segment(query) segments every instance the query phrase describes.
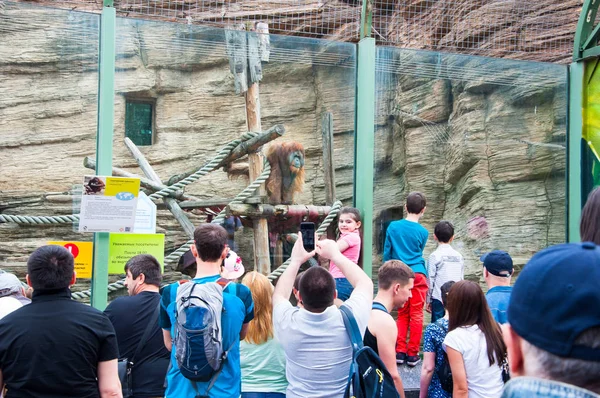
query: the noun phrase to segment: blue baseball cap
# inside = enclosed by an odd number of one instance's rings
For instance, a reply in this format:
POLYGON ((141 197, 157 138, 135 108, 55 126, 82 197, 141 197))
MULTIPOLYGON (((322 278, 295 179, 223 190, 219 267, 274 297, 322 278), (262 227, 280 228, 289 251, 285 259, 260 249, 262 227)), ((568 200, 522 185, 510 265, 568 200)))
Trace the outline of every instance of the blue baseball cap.
POLYGON ((484 267, 488 270, 488 272, 496 276, 503 277, 510 277, 512 274, 514 269, 513 266, 513 260, 507 252, 499 250, 494 250, 480 257, 480 259, 483 263, 484 267))
POLYGON ((541 251, 532 257, 518 277, 512 291, 508 308, 508 323, 519 336, 540 349, 561 357, 600 362, 600 348, 592 348, 575 344, 575 340, 586 330, 600 326, 600 247, 591 242, 554 245, 541 251))

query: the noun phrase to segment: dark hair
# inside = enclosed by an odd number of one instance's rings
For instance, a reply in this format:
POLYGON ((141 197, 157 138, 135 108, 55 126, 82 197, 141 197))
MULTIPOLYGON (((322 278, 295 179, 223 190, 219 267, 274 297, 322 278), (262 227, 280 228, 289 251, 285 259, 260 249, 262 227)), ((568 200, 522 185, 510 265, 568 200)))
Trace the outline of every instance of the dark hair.
POLYGON ((434 234, 440 243, 447 243, 451 240, 454 235, 454 228, 452 224, 448 221, 441 221, 436 224, 434 230, 434 234))
POLYGON ((162 280, 161 269, 160 263, 158 261, 154 256, 147 254, 141 254, 135 256, 128 260, 124 267, 125 272, 129 271, 134 279, 138 278, 140 274, 144 274, 146 284, 153 285, 159 287, 162 280))
POLYGON ((349 207, 345 207, 340 210, 339 215, 340 216, 343 214, 347 214, 351 215, 355 222, 361 222, 361 216, 360 212, 357 208, 349 207))
POLYGON ((378 289, 388 290, 394 283, 399 283, 403 286, 409 283, 409 280, 415 278, 415 273, 409 267, 399 260, 388 260, 379 268, 378 275, 378 289))
POLYGON ((304 272, 302 277, 299 282, 299 289, 303 304, 305 309, 311 312, 322 313, 325 309, 333 304, 335 289, 335 281, 329 272, 323 268, 315 266, 310 268, 304 272))
POLYGON ((441 291, 442 305, 443 303, 444 308, 446 308, 448 303, 448 294, 450 290, 455 283, 455 281, 448 281, 442 285, 440 289, 441 291))
POLYGON ((415 214, 419 214, 426 206, 426 198, 422 193, 418 192, 410 192, 406 199, 406 209, 408 213, 415 214))
POLYGON ((209 223, 207 224, 203 224, 197 227, 194 232, 194 240, 198 255, 202 261, 210 261, 210 262, 219 260, 228 241, 228 235, 226 230, 221 225, 209 223))
POLYGON ((584 206, 581 215, 580 229, 581 241, 591 241, 600 246, 600 187, 598 187, 590 193, 584 206))
POLYGON ((72 255, 66 248, 56 245, 46 245, 37 249, 32 253, 27 262, 27 270, 31 284, 34 290, 41 290, 60 289, 69 287, 73 276, 74 268, 74 259, 72 255))
POLYGON ((448 296, 447 308, 449 315, 449 332, 460 327, 467 326, 477 325, 484 335, 486 340, 487 352, 490 366, 495 363, 499 366, 502 362, 506 353, 506 346, 503 340, 501 330, 498 324, 492 316, 485 297, 481 288, 477 283, 467 280, 463 280, 454 284, 450 290, 448 296))
POLYGON ((294 281, 293 288, 297 290, 299 290, 299 284, 302 277, 304 273, 304 271, 298 273, 294 281))

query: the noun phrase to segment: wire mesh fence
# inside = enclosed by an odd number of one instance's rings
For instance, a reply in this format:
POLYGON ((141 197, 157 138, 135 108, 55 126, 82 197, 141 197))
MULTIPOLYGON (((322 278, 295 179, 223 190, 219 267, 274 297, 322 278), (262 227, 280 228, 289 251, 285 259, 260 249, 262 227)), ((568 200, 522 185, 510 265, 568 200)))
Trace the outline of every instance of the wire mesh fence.
POLYGON ((191 24, 204 24, 225 27, 229 27, 245 23, 266 22, 271 33, 287 34, 314 37, 325 37, 335 40, 351 41, 358 39, 361 8, 361 0, 247 0, 243 1, 229 0, 214 1, 208 0, 115 0, 115 6, 118 11, 129 16, 142 16, 159 17, 191 24))
POLYGON ((581 7, 581 0, 568 0, 562 1, 544 0, 533 2, 520 0, 374 0, 373 34, 379 42, 405 48, 426 49, 501 57, 550 61, 560 61, 569 57, 572 52, 573 40, 581 7))
MULTIPOLYGON (((373 15, 372 35, 380 45, 390 45, 404 48, 425 49, 456 53, 464 53, 506 58, 555 62, 568 62, 572 52, 573 41, 579 15, 581 11, 581 0, 541 0, 534 2, 522 0, 370 0, 369 8, 373 15)), ((270 33, 323 38, 342 41, 358 41, 363 0, 115 0, 114 4, 119 16, 148 19, 156 19, 189 24, 210 25, 224 28, 259 22, 268 23, 270 33)), ((79 10, 98 11, 102 6, 102 0, 36 0, 36 4, 79 10)))

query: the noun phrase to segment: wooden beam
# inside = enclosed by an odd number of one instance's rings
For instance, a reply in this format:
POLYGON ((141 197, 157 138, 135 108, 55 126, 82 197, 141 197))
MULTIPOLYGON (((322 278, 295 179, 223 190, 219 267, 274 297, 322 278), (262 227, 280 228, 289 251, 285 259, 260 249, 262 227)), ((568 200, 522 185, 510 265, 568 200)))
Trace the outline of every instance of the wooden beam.
POLYGON ((324 179, 325 191, 325 203, 330 206, 335 202, 336 198, 335 171, 333 147, 333 117, 331 112, 326 112, 323 114, 322 125, 322 134, 323 156, 324 179))
POLYGON ((273 217, 292 217, 296 216, 301 217, 307 217, 311 216, 320 217, 324 217, 328 215, 331 209, 330 206, 295 205, 274 205, 266 204, 254 205, 242 203, 243 204, 231 204, 227 206, 227 215, 254 217, 258 218, 273 217))
MULTIPOLYGON (((168 198, 163 198, 165 205, 175 218, 181 225, 189 237, 193 239, 195 227, 181 208, 175 199, 166 197, 168 198)), ((153 169, 145 157, 133 142, 127 137, 124 140, 126 145, 139 165, 140 169, 142 169, 143 173, 154 182, 160 184, 161 180, 157 173, 153 169)))
POLYGON ((199 200, 179 202, 179 206, 183 209, 197 209, 215 207, 224 207, 228 205, 234 198, 215 198, 217 199, 205 200, 199 200))

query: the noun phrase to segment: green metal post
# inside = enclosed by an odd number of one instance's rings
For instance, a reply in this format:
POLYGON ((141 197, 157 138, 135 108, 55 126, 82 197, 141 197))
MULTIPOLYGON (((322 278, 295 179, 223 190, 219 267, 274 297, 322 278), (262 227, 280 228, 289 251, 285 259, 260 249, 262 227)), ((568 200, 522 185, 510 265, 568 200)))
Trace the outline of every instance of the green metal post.
POLYGON ((357 71, 356 97, 355 104, 355 141, 354 198, 355 206, 360 210, 363 216, 362 226, 363 230, 362 254, 363 268, 367 275, 372 276, 373 226, 374 161, 375 90, 375 65, 376 51, 375 38, 363 38, 358 44, 357 71))
POLYGON ((568 211, 567 224, 567 237, 569 242, 577 242, 580 240, 579 225, 582 207, 581 191, 582 187, 582 140, 583 118, 583 104, 584 88, 583 86, 585 62, 577 62, 570 65, 569 72, 569 111, 568 142, 568 165, 567 188, 568 211))
MULTIPOLYGON (((105 0, 101 16, 100 35, 98 114, 96 152, 97 175, 112 175, 114 104, 115 56, 116 18, 116 12, 112 5, 112 0, 105 0)), ((91 292, 91 305, 98 309, 105 310, 108 299, 108 267, 109 233, 94 233, 94 259, 91 292)))
POLYGON ((372 11, 373 9, 372 0, 363 0, 361 14, 360 35, 360 39, 366 38, 371 36, 372 24, 372 11))
POLYGON ((600 4, 600 1, 594 0, 585 0, 582 9, 579 19, 575 34, 574 42, 573 61, 581 60, 584 56, 584 51, 592 44, 588 40, 593 31, 597 12, 600 4))

